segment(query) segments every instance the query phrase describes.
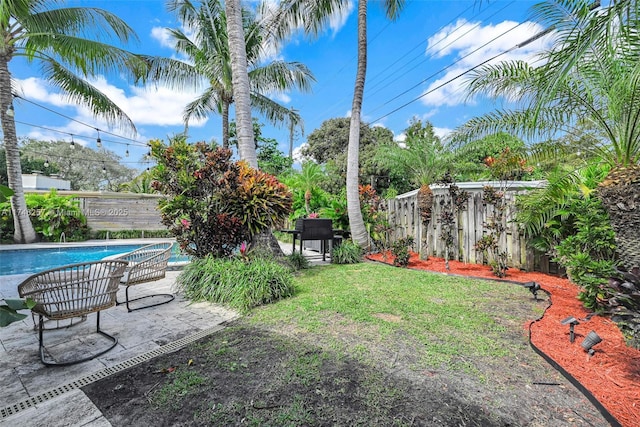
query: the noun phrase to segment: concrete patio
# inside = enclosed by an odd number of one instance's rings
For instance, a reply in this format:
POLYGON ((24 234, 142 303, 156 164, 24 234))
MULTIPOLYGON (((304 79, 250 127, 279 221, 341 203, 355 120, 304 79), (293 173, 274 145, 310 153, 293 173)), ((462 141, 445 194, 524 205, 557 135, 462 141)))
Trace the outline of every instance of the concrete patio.
MULTIPOLYGON (((191 342, 222 329, 225 323, 235 319, 239 314, 220 306, 207 303, 191 303, 178 294, 175 300, 170 303, 129 313, 123 305, 104 310, 101 315, 101 329, 118 338, 118 344, 114 349, 90 361, 70 366, 48 367, 40 362, 38 351, 38 339, 31 317, 0 329, 0 381, 3 385, 0 397, 0 424, 15 426, 106 426, 111 425, 80 389, 82 386, 166 352, 174 351, 191 342)), ((45 344, 53 351, 63 351, 65 346, 104 346, 105 342, 95 333, 95 313, 85 321, 66 329, 45 332, 45 344)), ((165 279, 133 287, 129 290, 132 295, 165 292, 172 293, 178 271, 168 271, 165 279)), ((0 276, 0 299, 17 297, 17 285, 26 275, 0 276)))

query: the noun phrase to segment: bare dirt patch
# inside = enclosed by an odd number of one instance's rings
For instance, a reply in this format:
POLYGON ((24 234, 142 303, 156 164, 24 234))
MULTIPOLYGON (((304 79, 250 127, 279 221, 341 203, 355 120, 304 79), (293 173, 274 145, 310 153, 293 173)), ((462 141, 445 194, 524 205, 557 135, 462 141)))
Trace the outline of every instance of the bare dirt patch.
POLYGON ((388 322, 392 322, 397 323, 402 321, 402 318, 399 316, 387 313, 375 313, 377 314, 373 314, 373 316, 379 318, 388 322))

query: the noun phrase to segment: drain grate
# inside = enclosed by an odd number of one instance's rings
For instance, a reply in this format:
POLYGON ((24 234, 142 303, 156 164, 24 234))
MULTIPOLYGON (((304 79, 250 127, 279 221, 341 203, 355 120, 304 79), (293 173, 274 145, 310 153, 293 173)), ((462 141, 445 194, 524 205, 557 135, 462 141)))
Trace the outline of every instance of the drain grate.
POLYGON ((174 352, 184 347, 189 344, 223 329, 229 321, 225 321, 215 326, 195 333, 150 351, 101 370, 85 376, 63 385, 36 395, 15 403, 9 406, 0 409, 0 420, 8 417, 62 395, 68 392, 75 390, 119 372, 147 361, 161 355, 174 352))

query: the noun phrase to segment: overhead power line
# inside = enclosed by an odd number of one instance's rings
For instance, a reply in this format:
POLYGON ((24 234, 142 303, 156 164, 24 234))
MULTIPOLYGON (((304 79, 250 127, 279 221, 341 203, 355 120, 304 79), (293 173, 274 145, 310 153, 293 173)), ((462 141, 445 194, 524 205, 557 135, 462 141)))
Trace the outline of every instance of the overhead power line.
POLYGON ((404 108, 431 93, 449 84, 472 71, 508 53, 525 46, 539 39, 553 30, 552 27, 544 30, 524 41, 511 47, 511 48, 489 58, 457 75, 437 86, 429 90, 417 97, 396 108, 388 113, 373 120, 375 122, 387 117, 396 112, 404 108))
POLYGON ((502 33, 465 55, 448 65, 435 72, 419 82, 375 108, 371 113, 376 111, 398 98, 414 89, 419 86, 435 77, 458 63, 469 57, 488 45, 524 24, 525 23, 519 23, 508 30, 502 33))

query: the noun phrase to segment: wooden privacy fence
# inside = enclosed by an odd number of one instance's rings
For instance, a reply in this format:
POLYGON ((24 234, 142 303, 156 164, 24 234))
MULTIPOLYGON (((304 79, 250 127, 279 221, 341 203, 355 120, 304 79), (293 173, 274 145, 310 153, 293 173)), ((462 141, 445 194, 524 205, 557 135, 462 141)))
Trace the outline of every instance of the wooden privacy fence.
MULTIPOLYGON (((494 214, 493 205, 483 205, 483 186, 488 185, 504 192, 505 210, 502 221, 505 231, 501 236, 499 245, 507 254, 507 263, 511 267, 529 270, 540 269, 534 265, 536 256, 528 247, 519 226, 513 220, 515 212, 515 198, 529 189, 544 185, 543 181, 488 181, 484 182, 472 182, 456 183, 460 190, 468 192, 470 196, 466 205, 466 209, 458 214, 455 222, 453 236, 454 240, 452 258, 464 262, 482 264, 486 261, 480 251, 476 251, 475 245, 487 232, 485 225, 494 214)), ((414 237, 414 248, 419 250, 421 246, 428 256, 444 257, 445 251, 441 218, 443 206, 450 198, 448 186, 432 185, 434 199, 431 220, 426 228, 422 223, 417 202, 417 190, 397 196, 396 198, 387 200, 387 213, 391 231, 390 236, 391 243, 405 237, 414 237)))
MULTIPOLYGON (((161 223, 162 218, 158 208, 158 201, 163 196, 155 194, 116 192, 95 192, 59 190, 57 195, 73 195, 79 200, 80 208, 87 220, 87 226, 93 230, 119 231, 126 230, 141 230, 148 231, 163 230, 167 227, 161 223)), ((30 190, 29 193, 48 193, 48 191, 40 190, 30 190)))

